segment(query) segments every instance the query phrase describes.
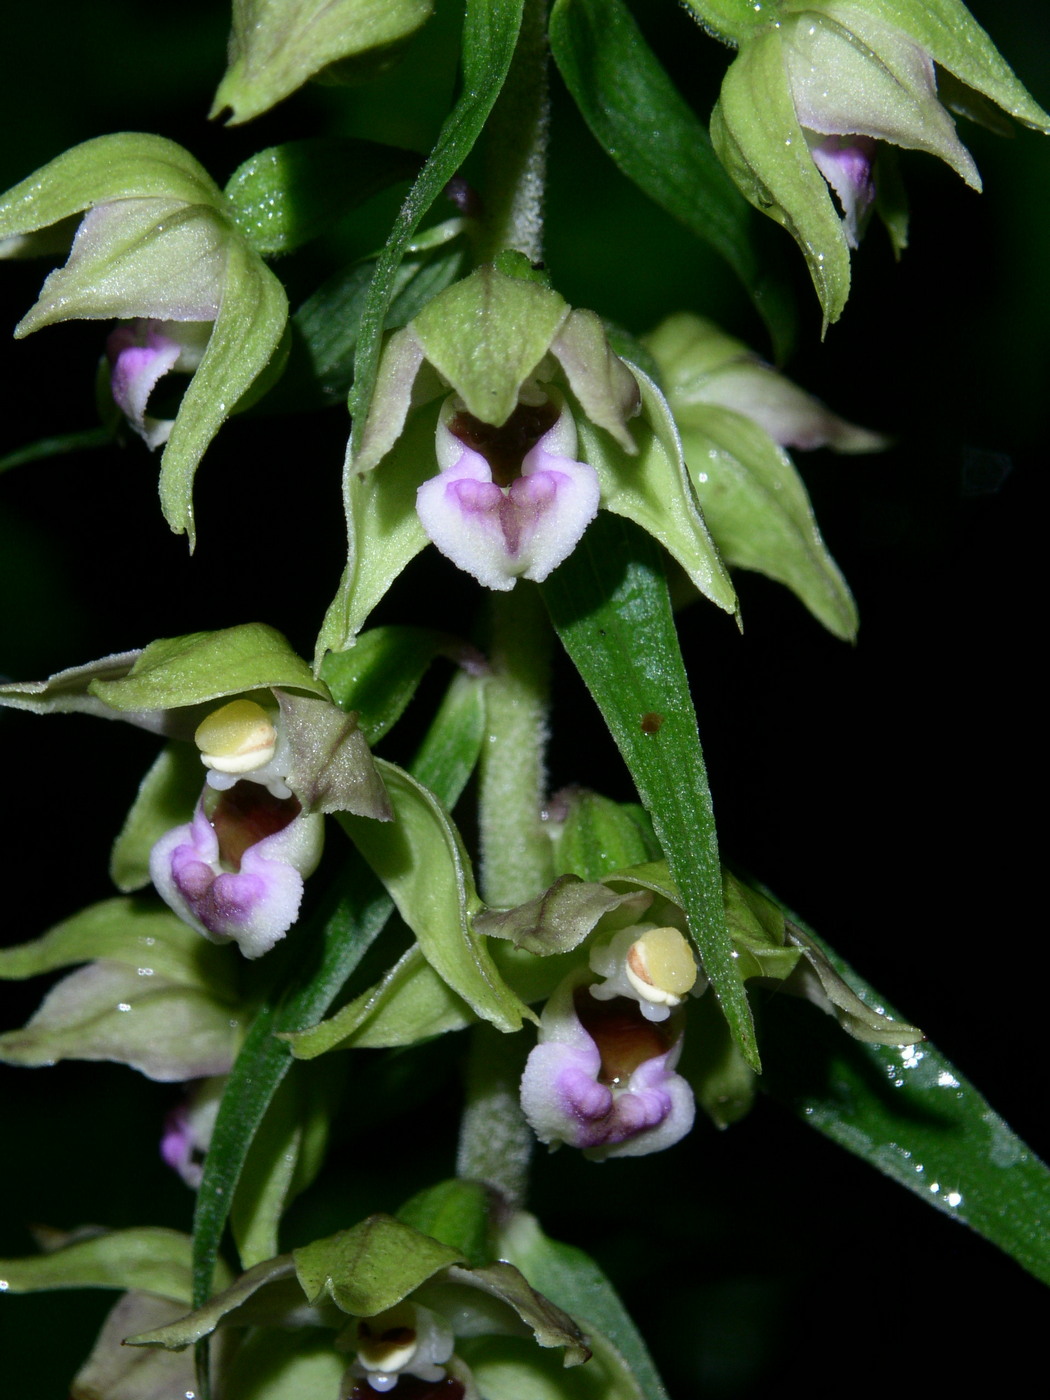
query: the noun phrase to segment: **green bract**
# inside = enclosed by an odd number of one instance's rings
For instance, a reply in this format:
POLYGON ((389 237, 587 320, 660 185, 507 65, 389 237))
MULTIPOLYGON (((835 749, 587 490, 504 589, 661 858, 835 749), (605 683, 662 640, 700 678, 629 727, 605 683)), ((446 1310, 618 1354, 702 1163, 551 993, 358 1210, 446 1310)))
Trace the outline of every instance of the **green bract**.
POLYGON ((8 255, 50 251, 56 226, 83 214, 67 263, 46 279, 40 297, 15 330, 19 337, 63 320, 128 318, 141 321, 211 324, 211 332, 170 431, 161 464, 160 493, 164 515, 173 530, 195 539, 192 488, 196 466, 221 425, 253 389, 275 356, 288 317, 287 300, 282 287, 238 229, 233 207, 199 164, 181 146, 157 136, 129 133, 96 138, 72 149, 14 187, 0 202, 0 241, 9 240, 8 255))
POLYGON ((883 214, 898 247, 902 241, 900 206, 889 179, 884 193, 875 142, 937 154, 979 191, 980 177, 937 93, 935 64, 1027 126, 1049 131, 1050 119, 1025 91, 988 37, 958 0, 828 0, 815 4, 784 0, 767 22, 734 34, 741 51, 727 73, 710 125, 715 149, 747 199, 787 228, 803 250, 828 323, 840 316, 849 291, 849 247, 855 246, 871 206, 883 214))
POLYGON ((384 57, 383 51, 406 39, 427 20, 432 10, 432 0, 319 0, 234 0, 232 27, 229 40, 228 67, 216 93, 211 112, 213 117, 229 113, 229 124, 243 123, 266 111, 329 66, 350 59, 384 57))

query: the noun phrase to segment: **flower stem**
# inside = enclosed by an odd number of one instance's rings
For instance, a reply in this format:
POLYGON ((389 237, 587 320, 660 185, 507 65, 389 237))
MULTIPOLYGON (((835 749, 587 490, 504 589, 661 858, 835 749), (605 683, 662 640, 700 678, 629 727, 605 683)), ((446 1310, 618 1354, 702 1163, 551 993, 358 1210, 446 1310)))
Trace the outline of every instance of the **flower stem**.
POLYGON ((485 217, 477 248, 478 262, 489 262, 506 247, 520 251, 534 264, 542 261, 543 213, 549 121, 549 99, 547 21, 548 0, 525 0, 517 48, 506 81, 487 124, 483 190, 485 217))
POLYGON ((550 844, 541 816, 546 794, 546 752, 551 630, 537 589, 523 580, 510 592, 492 594, 491 676, 486 686, 486 736, 480 763, 479 815, 482 894, 488 904, 508 908, 537 897, 554 879, 550 844))
POLYGON ((480 1181, 498 1193, 501 1206, 511 1211, 524 1205, 533 1135, 520 1109, 519 1085, 528 1048, 520 1035, 506 1035, 484 1022, 472 1028, 466 1079, 466 1103, 460 1125, 456 1170, 459 1178, 480 1181))

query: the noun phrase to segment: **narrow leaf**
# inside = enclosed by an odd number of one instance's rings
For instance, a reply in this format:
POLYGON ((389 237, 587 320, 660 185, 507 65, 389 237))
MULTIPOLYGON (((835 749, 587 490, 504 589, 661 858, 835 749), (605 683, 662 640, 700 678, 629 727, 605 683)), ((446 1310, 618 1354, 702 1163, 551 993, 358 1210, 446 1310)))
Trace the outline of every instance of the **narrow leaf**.
MULTIPOLYGON (((464 24, 462 94, 444 125, 435 146, 408 195, 378 263, 360 324, 354 383, 350 404, 355 427, 344 470, 344 495, 348 495, 352 475, 350 464, 357 434, 367 418, 377 372, 383 330, 395 289, 398 269, 417 226, 474 145, 502 87, 513 56, 521 19, 523 0, 468 0, 464 24)), ((346 618, 347 602, 342 584, 330 607, 319 638, 319 651, 344 649, 354 633, 346 618)))
POLYGON ((787 352, 794 332, 794 310, 786 290, 765 270, 769 263, 754 217, 714 153, 706 129, 678 93, 621 0, 558 0, 552 13, 550 33, 552 51, 562 75, 593 134, 621 170, 652 199, 722 256, 740 279, 766 321, 780 355, 787 352))
POLYGON ((705 969, 735 1037, 750 1064, 757 1069, 759 1061, 750 1012, 725 923, 714 817, 694 712, 659 557, 647 537, 629 523, 601 513, 571 557, 542 586, 556 631, 602 712, 627 765, 665 853, 705 969))
MULTIPOLYGON (((764 1012, 763 1032, 767 1069, 760 1086, 808 1123, 942 1212, 969 1225, 1044 1282, 1050 1283, 1050 1170, 1004 1122, 972 1084, 928 1041, 900 1048, 861 1042, 842 1035, 830 1018, 812 1015, 783 997, 773 997, 764 1012)), ((865 1000, 895 1015, 864 980, 807 928, 806 933, 865 1000)))
POLYGON ((190 1241, 187 1236, 168 1229, 144 1227, 117 1231, 103 1231, 73 1239, 65 1246, 40 1255, 14 1260, 0 1260, 0 1276, 5 1290, 15 1293, 54 1289, 82 1288, 143 1289, 161 1296, 187 1302, 190 1296, 190 1241))

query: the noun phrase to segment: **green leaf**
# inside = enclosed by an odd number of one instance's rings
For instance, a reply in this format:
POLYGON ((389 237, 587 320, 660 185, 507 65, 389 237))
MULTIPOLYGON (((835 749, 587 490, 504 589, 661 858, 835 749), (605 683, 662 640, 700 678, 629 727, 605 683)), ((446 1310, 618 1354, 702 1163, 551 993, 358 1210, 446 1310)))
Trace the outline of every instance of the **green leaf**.
POLYGON ((290 142, 267 148, 253 155, 236 170, 225 187, 225 195, 233 207, 234 221, 251 246, 262 256, 287 253, 320 234, 345 213, 391 184, 414 177, 422 161, 411 152, 369 141, 331 136, 290 142))
POLYGON ((212 438, 270 364, 281 341, 288 318, 288 301, 282 284, 248 245, 233 237, 227 243, 221 304, 203 357, 186 390, 161 461, 160 496, 164 517, 175 533, 188 533, 191 549, 195 539, 192 488, 196 468, 212 438))
POLYGON ((187 1303, 191 1295, 190 1240, 188 1236, 169 1229, 143 1227, 116 1231, 104 1231, 77 1238, 51 1252, 22 1259, 0 1261, 0 1274, 6 1290, 14 1293, 73 1288, 139 1289, 187 1303))
POLYGON ((398 1210, 397 1217, 400 1221, 454 1249, 473 1267, 488 1263, 492 1259, 487 1237, 490 1199, 486 1186, 480 1182, 455 1178, 441 1182, 415 1195, 398 1210))
POLYGON ((316 1074, 308 1074, 300 1067, 282 1082, 253 1140, 233 1202, 230 1221, 243 1268, 249 1268, 278 1254, 278 1232, 282 1215, 292 1200, 311 1183, 323 1163, 332 1108, 316 1074))
POLYGON ((160 136, 137 133, 123 133, 96 138, 72 148, 12 188, 0 201, 0 239, 43 229, 98 204, 119 200, 172 199, 223 210, 224 197, 203 167, 184 148, 160 136))
POLYGON ((597 703, 624 758, 666 856, 704 966, 735 1037, 749 1063, 757 1070, 759 1062, 750 1012, 725 924, 715 826, 703 758, 665 581, 654 545, 637 529, 602 512, 567 561, 541 587, 558 634, 597 703))
POLYGON ((107 425, 56 436, 42 438, 31 444, 0 456, 0 474, 14 468, 31 462, 96 448, 108 447, 114 442, 114 431, 107 425))
MULTIPOLYGON (((667 1394, 642 1339, 610 1282, 597 1264, 580 1249, 552 1240, 544 1234, 533 1216, 519 1211, 500 1232, 499 1247, 502 1255, 516 1265, 542 1294, 566 1309, 588 1330, 594 1329, 611 1342, 622 1360, 629 1366, 634 1388, 608 1390, 600 1393, 612 1396, 637 1395, 647 1400, 668 1400, 667 1394)), ((607 1361, 602 1348, 596 1347, 596 1362, 607 1361)))
POLYGON ((229 44, 229 65, 217 90, 210 115, 214 118, 228 114, 228 124, 240 124, 262 114, 330 65, 386 49, 411 35, 430 16, 433 0, 234 0, 232 29, 229 44))
MULTIPOLYGON (((811 1016, 782 997, 773 997, 764 1009, 763 1032, 767 1069, 760 1086, 814 1127, 945 1214, 969 1225, 1044 1282, 1050 1283, 1050 1170, 1007 1125, 963 1074, 928 1041, 899 1049, 844 1038, 828 1018, 811 1016)), ((882 1005, 879 996, 811 930, 804 930, 837 969, 874 1006, 882 1005)))
MULTIPOLYGON (((316 963, 300 963, 262 1005, 230 1074, 207 1156, 194 1219, 194 1302, 199 1305, 209 1298, 220 1241, 250 1145, 268 1106, 294 1060, 290 1048, 279 1036, 311 1027, 323 1017, 390 916, 393 904, 360 859, 351 859, 328 908, 320 912, 307 933, 315 933, 316 963)), ((470 774, 480 746, 483 717, 481 689, 477 679, 457 675, 434 723, 440 735, 426 739, 414 766, 420 778, 450 805, 455 803, 470 774)))
POLYGON ((162 750, 141 783, 137 795, 113 847, 110 862, 110 876, 117 888, 126 893, 144 888, 151 883, 149 860, 152 848, 163 835, 190 819, 202 788, 202 767, 197 749, 184 743, 168 745, 162 750))
POLYGON ((480 1016, 504 1031, 516 1031, 531 1013, 498 973, 482 937, 475 933, 471 921, 481 907, 470 864, 458 833, 443 806, 429 790, 398 767, 380 760, 378 764, 396 816, 388 826, 344 814, 339 820, 392 897, 403 919, 415 934, 426 959, 458 995, 480 1016))
MULTIPOLYGON (((406 199, 378 262, 360 324, 354 386, 350 403, 354 429, 344 470, 344 493, 349 531, 353 530, 350 488, 354 475, 351 466, 358 435, 366 420, 375 384, 384 327, 395 290, 398 267, 421 220, 465 159, 478 137, 502 87, 513 55, 521 20, 523 0, 467 0, 462 49, 463 67, 461 95, 443 126, 435 146, 406 199)), ((318 641, 318 651, 346 649, 356 631, 348 607, 353 576, 349 571, 326 615, 318 641)))
POLYGON ((392 1307, 439 1271, 464 1259, 460 1252, 387 1215, 374 1215, 350 1229, 292 1251, 298 1280, 308 1300, 313 1304, 329 1297, 342 1311, 360 1317, 371 1317, 392 1307))
POLYGON ((211 632, 200 632, 156 641, 139 653, 130 670, 118 679, 92 678, 87 688, 90 694, 104 701, 107 706, 122 712, 166 710, 200 703, 258 689, 275 687, 303 691, 327 699, 327 691, 280 633, 265 624, 253 623, 211 632))
POLYGON ((385 626, 372 629, 360 635, 354 647, 346 652, 330 652, 325 656, 320 674, 340 708, 358 713, 358 722, 370 744, 374 744, 388 732, 402 715, 431 663, 439 655, 466 650, 448 634, 425 628, 405 626, 385 626))
POLYGON ((552 13, 550 33, 552 51, 563 77, 592 132, 620 169, 659 205, 717 251, 739 277, 767 324, 780 355, 786 354, 794 334, 794 309, 787 291, 765 270, 769 263, 754 218, 715 155, 706 129, 680 96, 645 41, 622 0, 557 0, 552 13))
MULTIPOLYGON (((291 318, 291 348, 285 372, 265 400, 265 411, 291 411, 330 406, 345 400, 352 382, 359 324, 376 266, 375 258, 350 265, 327 280, 298 309, 291 318)), ((386 317, 385 330, 402 326, 459 275, 466 255, 461 239, 456 238, 463 221, 452 219, 437 229, 445 237, 401 263, 395 278, 395 290, 386 317)))

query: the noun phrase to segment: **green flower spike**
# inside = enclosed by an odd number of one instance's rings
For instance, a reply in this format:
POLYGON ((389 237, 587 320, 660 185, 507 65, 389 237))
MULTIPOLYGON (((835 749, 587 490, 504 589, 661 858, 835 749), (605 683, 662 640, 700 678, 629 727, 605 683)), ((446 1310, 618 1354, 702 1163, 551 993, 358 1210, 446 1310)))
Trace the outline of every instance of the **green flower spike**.
POLYGON ((82 215, 66 264, 48 275, 38 300, 15 329, 19 338, 48 325, 72 319, 128 320, 134 323, 115 332, 109 343, 114 399, 152 448, 166 442, 159 475, 162 510, 173 531, 194 537, 192 486, 197 464, 224 420, 260 388, 261 377, 274 360, 289 313, 283 288, 238 230, 233 207, 200 165, 183 148, 158 136, 127 133, 97 138, 67 152, 10 190, 0 202, 0 252, 20 256, 54 251, 58 234, 67 242, 77 217, 82 215), (145 411, 150 393, 161 376, 173 368, 193 373, 174 421, 156 420, 145 411))
POLYGON ((965 90, 975 91, 1024 124, 1048 133, 1050 118, 1029 95, 960 0, 763 0, 686 0, 702 22, 741 50, 726 75, 711 121, 711 135, 719 157, 748 200, 789 229, 806 258, 827 322, 837 321, 849 293, 849 248, 855 247, 873 208, 881 213, 898 248, 905 242, 904 220, 880 144, 928 152, 944 160, 975 190, 982 188, 979 175, 938 92, 937 69, 945 70, 964 89, 959 110, 966 109, 965 90))
POLYGON ((668 549, 703 593, 729 612, 736 598, 704 524, 684 463, 675 424, 663 396, 648 377, 612 352, 597 314, 571 307, 521 260, 508 255, 436 296, 413 321, 390 336, 384 349, 370 410, 348 450, 345 485, 350 539, 348 568, 322 637, 335 650, 347 645, 397 575, 429 541, 489 589, 511 589, 519 577, 542 581, 567 557, 600 507, 637 521, 668 549))

